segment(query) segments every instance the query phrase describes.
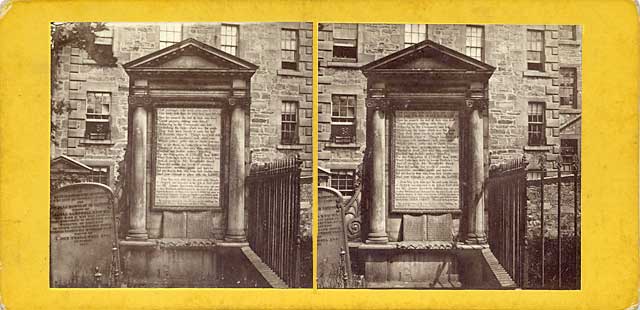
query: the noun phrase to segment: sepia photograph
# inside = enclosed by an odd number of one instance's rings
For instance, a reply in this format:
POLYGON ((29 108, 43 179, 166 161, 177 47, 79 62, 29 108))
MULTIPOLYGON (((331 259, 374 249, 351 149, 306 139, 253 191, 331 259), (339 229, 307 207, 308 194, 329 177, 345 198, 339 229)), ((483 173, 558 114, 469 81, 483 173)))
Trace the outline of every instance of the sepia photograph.
POLYGON ((51 28, 50 254, 49 284, 50 288, 115 287, 312 288, 312 153, 313 23, 141 23, 53 22, 51 28))
POLYGON ((384 24, 320 23, 318 34, 319 83, 318 92, 318 203, 317 274, 318 288, 344 288, 581 290, 581 238, 580 176, 582 89, 582 30, 578 25, 384 24))
POLYGON ((627 0, 589 1, 452 1, 448 0, 356 1, 215 1, 5 0, 0 11, 0 123, 0 310, 61 309, 566 309, 631 309, 639 303, 639 163, 640 26, 637 7, 627 0))

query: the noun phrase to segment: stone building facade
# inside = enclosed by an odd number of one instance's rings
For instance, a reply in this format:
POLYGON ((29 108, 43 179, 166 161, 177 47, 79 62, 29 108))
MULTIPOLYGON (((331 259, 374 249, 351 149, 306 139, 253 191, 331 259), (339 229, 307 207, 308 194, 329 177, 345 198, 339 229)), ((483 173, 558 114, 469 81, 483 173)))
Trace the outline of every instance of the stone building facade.
POLYGON ((67 46, 63 48, 56 67, 56 79, 52 93, 52 100, 64 102, 68 109, 61 114, 52 116, 57 129, 51 151, 52 159, 64 155, 107 174, 107 183, 113 186, 118 175, 118 163, 123 160, 127 143, 127 130, 129 79, 122 65, 185 39, 192 38, 256 64, 259 68, 251 80, 250 143, 251 154, 247 157, 247 162, 267 161, 297 154, 304 161, 303 175, 310 177, 312 152, 312 23, 186 23, 158 24, 126 23, 108 23, 109 30, 97 33, 95 44, 101 48, 109 49, 117 60, 114 66, 98 65, 83 49, 67 46))
POLYGON ((427 39, 482 61, 496 68, 489 82, 489 104, 484 133, 488 143, 485 148, 492 164, 526 154, 532 168, 538 168, 539 156, 544 155, 548 163, 561 157, 567 164, 575 155, 580 156, 581 85, 581 30, 579 26, 539 25, 509 25, 363 24, 320 24, 318 37, 319 67, 319 126, 318 166, 327 174, 328 184, 348 195, 353 192, 353 176, 364 155, 366 135, 366 80, 359 67, 427 39))

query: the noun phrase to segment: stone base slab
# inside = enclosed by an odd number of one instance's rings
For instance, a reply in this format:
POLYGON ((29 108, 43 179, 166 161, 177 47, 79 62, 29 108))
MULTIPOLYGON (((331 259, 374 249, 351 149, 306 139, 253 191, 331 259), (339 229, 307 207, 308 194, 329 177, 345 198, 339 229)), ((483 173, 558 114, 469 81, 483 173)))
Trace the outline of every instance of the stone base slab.
POLYGON ((517 286, 495 258, 487 245, 470 245, 441 242, 391 242, 383 245, 362 243, 358 244, 350 244, 350 249, 358 255, 352 255, 356 260, 351 263, 362 267, 367 288, 401 288, 410 289, 414 288, 429 289, 513 289, 517 286))
POLYGON ((120 241, 120 248, 123 274, 121 281, 125 287, 157 287, 170 288, 227 287, 268 288, 270 284, 243 250, 247 243, 236 243, 230 244, 219 241, 206 239, 152 239, 143 242, 137 241, 120 241))

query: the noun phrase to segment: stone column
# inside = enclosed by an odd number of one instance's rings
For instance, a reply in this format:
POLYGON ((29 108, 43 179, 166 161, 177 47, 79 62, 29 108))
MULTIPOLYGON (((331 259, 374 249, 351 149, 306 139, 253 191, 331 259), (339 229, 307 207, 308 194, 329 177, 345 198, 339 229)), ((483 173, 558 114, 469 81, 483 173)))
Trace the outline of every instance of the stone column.
POLYGON ((244 220, 245 172, 245 103, 246 99, 240 99, 232 98, 229 100, 231 117, 230 126, 230 149, 228 163, 229 161, 229 203, 227 211, 227 227, 225 237, 225 241, 234 242, 242 242, 246 241, 244 220))
POLYGON ((484 229, 484 190, 483 186, 484 182, 484 150, 483 121, 481 113, 483 105, 483 101, 468 101, 467 105, 470 109, 468 116, 469 140, 469 162, 470 166, 468 200, 468 231, 466 243, 471 244, 483 244, 487 241, 484 229))
POLYGON ((385 194, 386 188, 385 183, 385 154, 386 150, 385 145, 385 102, 381 100, 369 99, 367 106, 374 109, 371 110, 373 114, 371 118, 371 163, 371 174, 372 176, 370 186, 371 199, 370 218, 370 231, 367 237, 366 243, 388 243, 388 238, 386 228, 386 199, 385 194))
POLYGON ((146 195, 147 191, 146 184, 146 169, 147 147, 147 112, 144 106, 135 106, 133 114, 132 127, 132 138, 131 173, 132 189, 129 210, 129 223, 130 227, 127 236, 127 240, 146 240, 148 236, 146 228, 146 195))

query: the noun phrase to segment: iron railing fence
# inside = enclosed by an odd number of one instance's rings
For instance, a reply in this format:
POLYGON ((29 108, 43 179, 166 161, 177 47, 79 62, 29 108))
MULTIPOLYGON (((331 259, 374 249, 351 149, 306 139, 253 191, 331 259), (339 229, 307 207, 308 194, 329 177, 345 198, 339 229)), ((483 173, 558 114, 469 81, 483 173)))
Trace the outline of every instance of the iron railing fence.
POLYGON ((253 164, 247 179, 248 197, 247 201, 248 221, 248 239, 251 249, 290 287, 301 287, 301 254, 299 229, 300 219, 300 185, 301 161, 297 158, 289 158, 264 164, 253 164))
POLYGON ((490 171, 487 194, 488 218, 488 240, 490 248, 498 260, 519 287, 523 287, 527 276, 527 267, 525 245, 526 227, 527 220, 526 171, 527 161, 523 157, 498 166, 493 166, 490 171))
POLYGON ((537 289, 580 289, 580 252, 581 248, 580 237, 580 168, 578 160, 574 160, 570 165, 565 162, 554 162, 552 169, 546 169, 544 163, 540 164, 540 168, 527 170, 530 177, 527 183, 527 190, 530 212, 527 230, 527 252, 530 262, 526 288, 537 289))
POLYGON ((554 163, 552 169, 547 169, 544 161, 539 162, 538 168, 527 168, 528 163, 524 158, 514 160, 490 169, 487 191, 488 221, 488 241, 492 251, 501 264, 521 289, 580 289, 580 172, 578 160, 568 165, 566 161, 554 163))

